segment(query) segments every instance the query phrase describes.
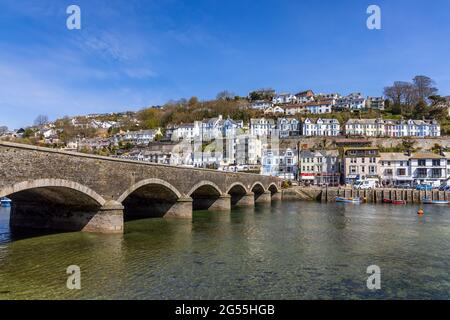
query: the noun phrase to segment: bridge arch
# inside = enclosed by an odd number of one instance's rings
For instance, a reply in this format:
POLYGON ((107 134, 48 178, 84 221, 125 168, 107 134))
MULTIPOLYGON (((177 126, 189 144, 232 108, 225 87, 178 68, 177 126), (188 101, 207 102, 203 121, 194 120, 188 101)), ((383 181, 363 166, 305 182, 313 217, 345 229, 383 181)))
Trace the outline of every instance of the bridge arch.
POLYGON ((249 206, 254 204, 254 200, 252 195, 249 195, 249 193, 245 185, 239 182, 234 182, 236 183, 231 184, 227 192, 231 197, 231 206, 249 206))
POLYGON ((106 203, 105 199, 97 193, 91 189, 85 186, 73 181, 61 179, 39 179, 35 180, 30 180, 17 183, 11 186, 4 187, 0 191, 0 197, 14 197, 14 194, 16 194, 30 190, 50 188, 63 188, 72 190, 78 192, 87 196, 102 206, 106 203))
POLYGON ((219 186, 213 182, 204 180, 205 181, 201 181, 192 187, 188 194, 193 200, 193 210, 214 210, 221 207, 220 203, 220 199, 223 195, 223 193, 219 186))
POLYGON ((247 193, 248 191, 244 184, 240 182, 235 182, 228 187, 227 194, 231 194, 232 192, 247 193))
POLYGON ((161 179, 152 178, 150 179, 141 180, 129 188, 119 197, 117 201, 121 203, 131 194, 137 190, 147 185, 155 184, 156 185, 160 185, 165 187, 174 193, 178 198, 182 198, 182 195, 174 186, 167 182, 161 179))
POLYGON ((251 186, 250 190, 256 194, 261 194, 265 192, 266 191, 262 182, 258 181, 257 181, 251 186))
POLYGON ((177 216, 180 214, 176 212, 177 203, 182 197, 182 193, 170 183, 161 179, 153 178, 142 180, 136 183, 129 188, 116 200, 124 205, 124 218, 127 220, 131 220, 154 217, 162 217, 177 216))
POLYGON ((269 191, 273 194, 272 195, 281 191, 280 187, 279 189, 278 187, 275 183, 271 183, 267 189, 269 191))
POLYGON ((104 198, 88 187, 76 182, 62 179, 40 179, 24 181, 5 187, 0 190, 0 196, 8 196, 12 201, 12 206, 10 218, 10 224, 13 228, 18 227, 23 227, 39 229, 51 229, 69 231, 92 231, 96 230, 97 222, 96 216, 102 208, 107 203, 104 198))

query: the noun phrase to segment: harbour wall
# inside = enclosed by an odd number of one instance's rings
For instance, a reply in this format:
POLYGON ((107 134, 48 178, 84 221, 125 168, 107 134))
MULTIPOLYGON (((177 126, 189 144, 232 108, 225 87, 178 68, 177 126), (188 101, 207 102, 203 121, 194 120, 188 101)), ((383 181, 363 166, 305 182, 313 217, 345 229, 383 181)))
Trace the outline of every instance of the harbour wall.
POLYGON ((383 203, 383 199, 394 200, 404 200, 408 203, 421 203, 423 198, 428 198, 432 200, 446 200, 450 201, 450 192, 438 191, 439 190, 423 191, 407 189, 398 189, 382 188, 371 190, 359 190, 348 188, 336 188, 338 187, 321 188, 293 187, 288 189, 283 189, 283 200, 319 201, 322 202, 335 202, 336 197, 359 197, 364 199, 369 203, 383 203))

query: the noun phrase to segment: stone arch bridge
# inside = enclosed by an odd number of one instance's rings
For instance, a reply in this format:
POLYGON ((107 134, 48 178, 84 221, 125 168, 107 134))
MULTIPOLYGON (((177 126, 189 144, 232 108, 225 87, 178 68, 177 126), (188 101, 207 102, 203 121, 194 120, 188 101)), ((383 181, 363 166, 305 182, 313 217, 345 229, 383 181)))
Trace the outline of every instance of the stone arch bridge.
POLYGON ((253 206, 257 203, 269 203, 274 200, 281 200, 280 186, 281 182, 278 178, 244 173, 228 173, 211 170, 187 168, 153 164, 107 157, 103 157, 0 141, 0 197, 8 197, 13 200, 12 205, 10 223, 12 227, 24 227, 109 233, 122 233, 124 226, 124 219, 135 219, 151 217, 192 218, 192 210, 204 210, 227 211, 233 206, 253 206))

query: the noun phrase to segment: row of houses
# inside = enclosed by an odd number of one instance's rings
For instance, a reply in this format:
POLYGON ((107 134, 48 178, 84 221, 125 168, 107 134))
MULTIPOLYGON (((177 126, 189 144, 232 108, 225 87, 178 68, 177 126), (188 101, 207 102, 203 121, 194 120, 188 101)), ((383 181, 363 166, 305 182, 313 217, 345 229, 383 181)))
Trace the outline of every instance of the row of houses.
POLYGON ((268 118, 258 118, 250 119, 249 124, 245 126, 243 121, 237 121, 230 119, 224 119, 220 115, 219 117, 184 125, 174 126, 166 128, 166 137, 174 141, 185 139, 194 139, 200 137, 206 141, 212 140, 221 137, 227 137, 234 136, 241 132, 248 132, 252 135, 260 137, 277 135, 280 139, 295 136, 328 136, 333 137, 341 135, 377 137, 439 137, 441 134, 440 124, 434 120, 395 120, 373 119, 349 119, 342 130, 338 120, 329 118, 323 118, 313 119, 309 118, 303 119, 299 119, 291 117, 281 117, 276 119, 268 118))
POLYGON ((254 101, 250 104, 250 108, 259 110, 263 110, 267 114, 281 114, 290 115, 311 113, 312 114, 321 114, 330 113, 334 110, 349 110, 353 111, 357 110, 368 109, 384 110, 385 106, 385 99, 382 97, 366 97, 359 93, 352 93, 346 96, 342 96, 338 93, 322 94, 315 94, 311 89, 297 94, 285 93, 275 95, 271 101, 265 100, 254 101))
POLYGON ((267 150, 263 151, 261 174, 276 176, 287 179, 296 180, 309 185, 337 185, 341 183, 350 185, 362 180, 371 178, 379 180, 383 186, 412 186, 418 184, 428 184, 439 186, 450 179, 450 153, 437 154, 424 152, 411 154, 399 153, 380 153, 377 147, 351 147, 340 150, 303 150, 299 151, 290 149, 282 150, 267 150))

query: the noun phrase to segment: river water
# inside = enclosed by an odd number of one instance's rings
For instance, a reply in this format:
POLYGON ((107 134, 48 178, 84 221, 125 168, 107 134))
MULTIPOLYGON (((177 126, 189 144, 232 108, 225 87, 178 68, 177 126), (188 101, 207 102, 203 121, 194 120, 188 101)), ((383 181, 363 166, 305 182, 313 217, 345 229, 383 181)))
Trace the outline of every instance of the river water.
POLYGON ((176 220, 154 219, 126 222, 124 235, 101 235, 82 233, 38 234, 18 235, 10 232, 8 225, 9 210, 0 208, 0 299, 208 299, 417 299, 450 299, 450 207, 425 206, 425 216, 417 217, 418 206, 325 204, 302 202, 282 202, 266 206, 259 206, 254 209, 240 209, 227 213, 196 211, 192 220, 176 220), (367 266, 376 265, 381 268, 381 290, 370 291, 367 287, 367 266), (81 290, 68 290, 66 268, 71 265, 78 265, 81 270, 81 290))

